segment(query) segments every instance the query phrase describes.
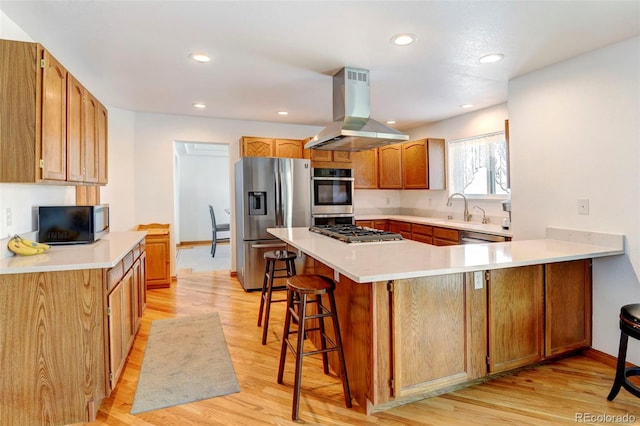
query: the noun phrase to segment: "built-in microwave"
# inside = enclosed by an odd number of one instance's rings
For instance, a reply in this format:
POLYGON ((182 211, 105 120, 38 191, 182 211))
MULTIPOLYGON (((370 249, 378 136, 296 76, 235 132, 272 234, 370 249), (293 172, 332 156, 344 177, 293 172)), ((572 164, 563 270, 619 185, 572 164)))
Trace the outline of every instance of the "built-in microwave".
POLYGON ((354 215, 353 201, 354 187, 354 180, 351 169, 336 169, 314 168, 312 178, 312 215, 315 216, 329 215, 333 216, 340 215, 354 215))
POLYGON ((38 206, 38 241, 49 244, 77 244, 90 243, 98 240, 109 233, 109 207, 106 203, 101 205, 85 206, 70 205, 68 206, 38 206))

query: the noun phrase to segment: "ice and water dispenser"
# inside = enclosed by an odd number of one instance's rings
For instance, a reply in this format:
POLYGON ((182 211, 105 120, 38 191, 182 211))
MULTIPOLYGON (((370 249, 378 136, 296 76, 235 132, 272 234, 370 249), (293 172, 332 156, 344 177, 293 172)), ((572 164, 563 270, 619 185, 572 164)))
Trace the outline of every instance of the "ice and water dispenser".
POLYGON ((248 193, 249 197, 249 216, 262 215, 267 215, 266 191, 251 191, 248 193))

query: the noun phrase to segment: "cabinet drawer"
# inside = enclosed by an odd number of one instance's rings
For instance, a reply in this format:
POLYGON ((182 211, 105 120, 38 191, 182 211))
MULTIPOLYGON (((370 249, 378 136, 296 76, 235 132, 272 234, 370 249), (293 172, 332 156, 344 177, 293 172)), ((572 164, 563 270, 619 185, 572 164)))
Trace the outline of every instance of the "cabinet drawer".
POLYGON ((125 255, 122 261, 123 265, 123 269, 125 272, 129 270, 133 265, 134 259, 134 251, 132 250, 125 255))
POLYGON ((389 230, 390 232, 401 233, 406 233, 411 234, 411 224, 407 222, 394 221, 390 221, 389 224, 389 230))
POLYGON ((110 292, 117 284, 122 278, 124 276, 123 261, 120 261, 117 265, 110 269, 106 273, 106 278, 107 292, 110 292))
MULTIPOLYGON (((416 224, 412 224, 412 228, 411 229, 414 236, 422 235, 423 236, 432 236, 433 234, 433 227, 428 225, 416 224)), ((417 238, 412 238, 415 239, 417 238)))
POLYGON ((433 227, 433 237, 444 240, 448 240, 457 244, 459 240, 459 231, 452 229, 433 227))
POLYGON ((420 234, 412 234, 412 240, 423 243, 429 244, 433 244, 433 238, 430 236, 428 236, 420 234))

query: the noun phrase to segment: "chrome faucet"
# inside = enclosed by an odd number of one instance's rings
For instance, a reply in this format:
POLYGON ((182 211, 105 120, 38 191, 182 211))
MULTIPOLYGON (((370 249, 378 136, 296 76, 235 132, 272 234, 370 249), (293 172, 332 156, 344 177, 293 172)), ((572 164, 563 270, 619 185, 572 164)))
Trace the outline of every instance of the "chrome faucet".
POLYGON ((464 200, 464 221, 466 222, 470 221, 471 217, 471 215, 468 210, 468 205, 466 196, 461 193, 454 193, 448 198, 447 205, 448 206, 452 206, 452 200, 454 196, 459 196, 463 198, 464 200))
POLYGON ((486 213, 485 209, 482 208, 476 205, 472 208, 482 211, 483 216, 482 219, 482 224, 487 224, 489 221, 487 217, 486 218, 486 213))

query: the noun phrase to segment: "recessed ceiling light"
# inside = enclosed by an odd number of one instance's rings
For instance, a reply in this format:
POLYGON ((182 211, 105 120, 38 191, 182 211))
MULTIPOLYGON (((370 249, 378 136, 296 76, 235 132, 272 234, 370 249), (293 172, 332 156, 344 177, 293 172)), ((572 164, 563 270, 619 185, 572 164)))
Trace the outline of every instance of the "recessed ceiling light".
POLYGON ((504 55, 500 53, 491 53, 493 54, 488 54, 481 57, 479 60, 482 63, 492 63, 497 62, 503 59, 504 55))
POLYGON ((385 124, 391 124, 389 125, 396 124, 396 121, 394 120, 389 120, 385 122, 387 123, 385 124))
POLYGON ((206 104, 199 102, 195 103, 193 103, 192 106, 197 109, 204 109, 206 108, 206 104))
POLYGON ((471 104, 463 104, 459 106, 464 109, 472 108, 475 105, 471 104))
POLYGON ((199 53, 195 52, 196 53, 192 53, 188 56, 192 59, 198 62, 203 63, 210 62, 211 60, 211 58, 207 55, 203 53, 199 53))
POLYGON ((278 111, 277 114, 281 116, 287 116, 288 114, 288 112, 286 111, 278 111))
POLYGON ((393 36, 390 41, 393 44, 399 46, 403 46, 411 44, 417 40, 416 36, 412 34, 408 33, 402 33, 393 36))

